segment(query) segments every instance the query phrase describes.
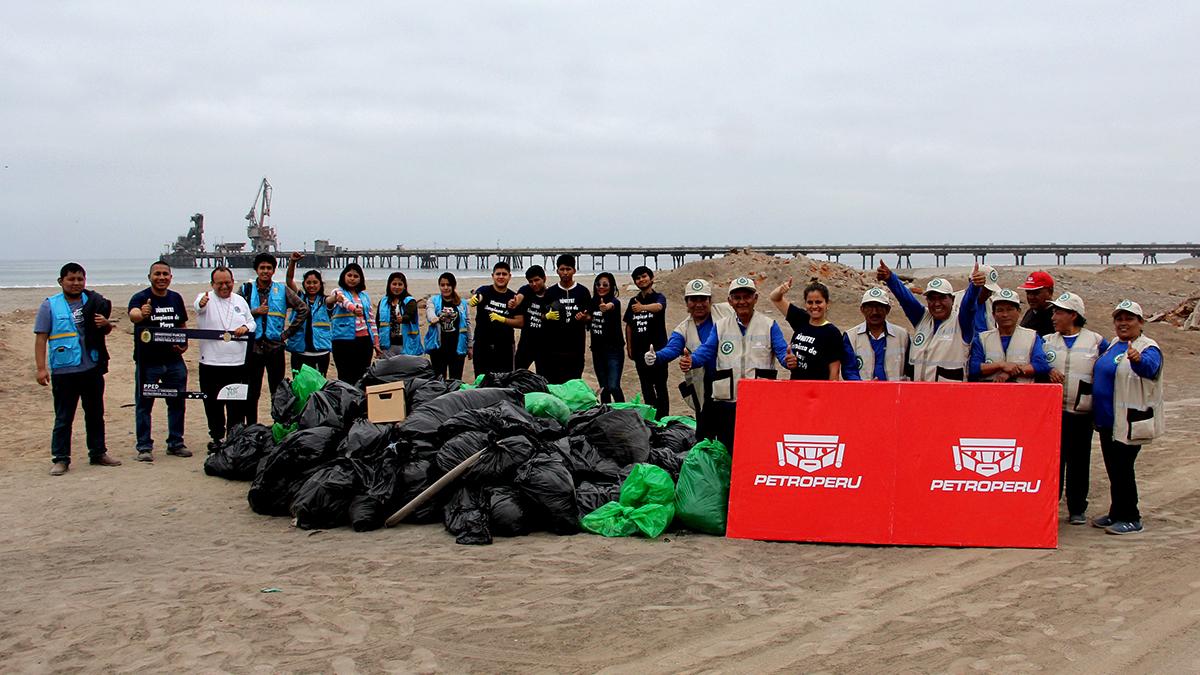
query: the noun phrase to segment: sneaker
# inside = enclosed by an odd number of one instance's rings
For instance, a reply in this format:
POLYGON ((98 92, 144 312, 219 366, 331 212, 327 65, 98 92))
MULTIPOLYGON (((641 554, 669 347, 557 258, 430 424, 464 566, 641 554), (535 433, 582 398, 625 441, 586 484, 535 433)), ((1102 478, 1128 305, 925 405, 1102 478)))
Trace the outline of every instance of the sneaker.
POLYGON ((1143 531, 1143 524, 1139 521, 1117 521, 1108 527, 1104 529, 1107 534, 1121 535, 1126 534, 1138 533, 1143 531))
POLYGON ((169 455, 175 456, 183 458, 192 457, 193 453, 184 446, 180 446, 175 448, 168 448, 166 452, 169 455))
POLYGON ((50 470, 49 475, 54 476, 61 476, 68 472, 70 466, 65 462, 55 462, 50 470))
POLYGON ((1070 514, 1067 522, 1071 525, 1083 525, 1087 523, 1087 517, 1083 514, 1070 514))
POLYGON ((90 458, 90 464, 95 465, 112 467, 119 466, 123 463, 119 460, 106 453, 101 455, 90 458))
POLYGON ((144 451, 139 451, 135 459, 140 462, 153 462, 154 460, 152 452, 148 450, 144 451))
POLYGON ((1092 520, 1092 526, 1097 528, 1104 529, 1110 526, 1116 522, 1108 514, 1103 516, 1097 517, 1092 520))

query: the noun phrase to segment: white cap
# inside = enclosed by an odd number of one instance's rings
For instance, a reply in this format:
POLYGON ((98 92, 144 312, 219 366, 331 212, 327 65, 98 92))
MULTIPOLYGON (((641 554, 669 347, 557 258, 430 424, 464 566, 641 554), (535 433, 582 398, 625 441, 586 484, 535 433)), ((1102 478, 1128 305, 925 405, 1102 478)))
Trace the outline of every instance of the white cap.
POLYGON ((1013 304, 1019 308, 1022 305, 1019 294, 1014 291, 1009 289, 1001 289, 993 294, 992 299, 993 304, 997 302, 1005 302, 1013 304))
POLYGON ((689 297, 700 296, 711 297, 712 293, 711 288, 711 283, 704 279, 694 279, 685 284, 684 297, 689 297))
POLYGON ((1115 307, 1113 313, 1114 318, 1119 312, 1128 312, 1144 319, 1145 317, 1143 310, 1140 304, 1131 300, 1125 299, 1118 303, 1115 307))
POLYGON ((980 264, 979 271, 984 274, 985 278, 984 288, 986 288, 994 293, 999 293, 1002 289, 998 282, 999 278, 999 274, 995 268, 986 264, 980 264))
POLYGON ((1085 307, 1083 299, 1079 295, 1069 292, 1065 292, 1049 302, 1050 305, 1066 310, 1076 312, 1080 317, 1085 317, 1085 307))
POLYGON ((754 282, 750 278, 743 276, 739 276, 730 283, 729 290, 730 295, 736 290, 747 289, 757 292, 757 288, 754 282))
POLYGON ((878 287, 873 287, 864 292, 859 306, 871 303, 880 304, 891 307, 891 300, 886 290, 878 287))
POLYGON ((948 295, 954 295, 954 290, 952 284, 945 278, 938 277, 930 280, 926 286, 924 293, 926 296, 930 293, 938 293, 948 295))

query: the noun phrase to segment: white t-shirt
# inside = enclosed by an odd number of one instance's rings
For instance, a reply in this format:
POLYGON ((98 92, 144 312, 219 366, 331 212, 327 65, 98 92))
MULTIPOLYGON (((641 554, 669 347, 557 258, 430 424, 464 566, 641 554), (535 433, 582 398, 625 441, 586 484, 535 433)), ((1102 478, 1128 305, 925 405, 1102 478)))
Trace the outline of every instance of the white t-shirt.
MULTIPOLYGON (((251 333, 255 328, 255 321, 245 300, 239 294, 231 294, 229 298, 221 298, 214 292, 208 292, 209 301, 204 307, 200 307, 200 300, 204 297, 204 293, 199 294, 194 302, 194 308, 197 314, 198 328, 232 332, 240 326, 245 326, 251 333)), ((244 341, 200 340, 200 362, 205 365, 222 366, 239 366, 244 364, 248 342, 244 341)))

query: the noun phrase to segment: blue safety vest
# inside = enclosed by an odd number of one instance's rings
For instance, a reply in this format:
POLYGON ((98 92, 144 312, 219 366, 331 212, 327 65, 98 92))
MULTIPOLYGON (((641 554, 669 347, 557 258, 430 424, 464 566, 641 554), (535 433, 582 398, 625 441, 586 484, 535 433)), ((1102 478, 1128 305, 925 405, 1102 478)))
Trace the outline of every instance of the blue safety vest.
MULTIPOLYGON (((331 350, 331 323, 329 311, 325 301, 325 296, 318 296, 314 302, 309 302, 305 298, 310 310, 307 321, 312 330, 312 351, 323 352, 331 350)), ((286 347, 289 352, 300 353, 308 351, 306 342, 305 329, 295 331, 289 338, 286 347)), ((294 311, 289 309, 289 321, 293 321, 294 311)))
MULTIPOLYGON (((346 309, 339 304, 333 308, 331 319, 333 340, 353 340, 356 336, 355 326, 356 318, 353 311, 346 309)), ((364 318, 369 335, 374 336, 376 330, 371 317, 372 304, 369 294, 365 291, 356 294, 341 288, 343 295, 350 300, 362 305, 364 318)))
MULTIPOLYGON (((424 351, 420 335, 419 324, 419 311, 414 316, 412 321, 402 321, 401 326, 403 337, 403 353, 416 356, 422 355, 424 351)), ((378 318, 380 348, 385 349, 391 348, 391 304, 386 297, 380 301, 377 314, 378 318)), ((418 302, 411 296, 407 296, 403 301, 403 306, 418 302)))
MULTIPOLYGON (((459 303, 459 315, 457 323, 458 331, 458 337, 457 354, 466 355, 468 348, 468 306, 465 300, 459 303)), ((430 323, 425 336, 424 346, 426 351, 432 352, 438 349, 441 343, 441 333, 440 322, 435 321, 430 323)), ((429 300, 433 307, 434 314, 439 316, 443 306, 443 298, 440 294, 429 300)))
MULTIPOLYGON (((53 370, 81 365, 82 357, 82 341, 75 322, 73 313, 64 295, 60 293, 48 299, 52 320, 51 328, 48 338, 49 368, 53 370)), ((89 351, 93 362, 99 360, 98 351, 94 349, 89 351)), ((81 294, 81 302, 86 305, 88 298, 86 294, 81 294)))
MULTIPOLYGON (((255 339, 280 340, 284 328, 287 308, 286 303, 286 294, 284 284, 277 282, 272 282, 267 304, 268 312, 264 321, 259 321, 260 317, 256 317, 255 339)), ((248 302, 251 309, 257 308, 261 304, 257 283, 251 282, 251 290, 248 302)))

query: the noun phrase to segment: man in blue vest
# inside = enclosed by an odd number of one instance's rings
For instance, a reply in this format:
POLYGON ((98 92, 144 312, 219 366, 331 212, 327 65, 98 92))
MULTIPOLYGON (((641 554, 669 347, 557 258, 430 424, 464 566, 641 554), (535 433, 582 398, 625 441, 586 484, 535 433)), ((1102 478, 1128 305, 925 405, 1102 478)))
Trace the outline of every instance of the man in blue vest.
POLYGON ((294 332, 303 330, 309 314, 309 305, 284 283, 272 281, 278 262, 274 255, 264 252, 255 256, 254 265, 256 280, 242 285, 240 293, 250 308, 256 324, 254 339, 247 352, 246 367, 249 389, 246 404, 247 424, 255 424, 258 420, 258 404, 265 370, 270 392, 272 397, 285 375, 285 344, 294 332), (285 326, 289 308, 293 311, 291 324, 285 326))
POLYGON ((76 263, 70 262, 62 266, 58 280, 62 292, 44 301, 38 311, 34 326, 37 381, 42 386, 51 385, 55 412, 55 422, 51 438, 52 476, 61 476, 69 470, 73 421, 77 407, 82 402, 90 464, 102 466, 119 466, 121 462, 107 454, 104 419, 104 376, 107 371, 108 357, 105 338, 112 328, 110 321, 111 303, 97 292, 85 290, 86 276, 84 268, 76 263))

